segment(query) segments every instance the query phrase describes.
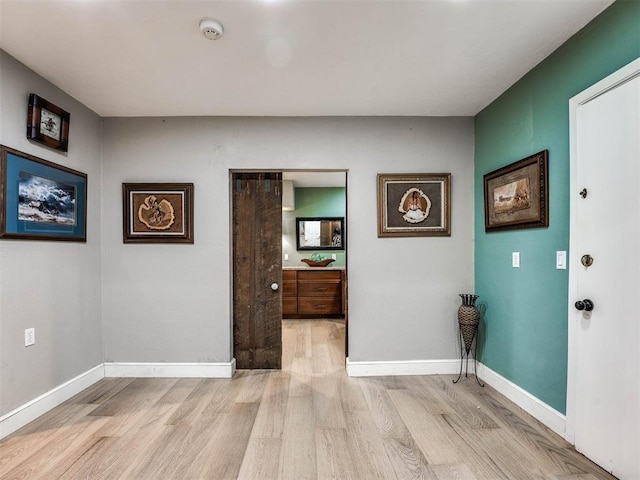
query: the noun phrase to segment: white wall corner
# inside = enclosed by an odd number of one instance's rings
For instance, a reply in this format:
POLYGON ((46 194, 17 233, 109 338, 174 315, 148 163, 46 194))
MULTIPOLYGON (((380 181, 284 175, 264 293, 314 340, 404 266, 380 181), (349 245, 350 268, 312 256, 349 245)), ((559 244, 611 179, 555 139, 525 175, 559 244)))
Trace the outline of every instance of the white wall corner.
POLYGON ((16 431, 59 405, 92 385, 105 377, 104 366, 101 364, 60 385, 0 417, 0 439, 5 437, 16 431))
POLYGON ((211 363, 175 363, 159 362, 155 363, 147 362, 106 362, 104 365, 105 377, 127 377, 150 378, 231 378, 235 372, 236 366, 235 358, 229 362, 211 363))
POLYGON ((346 365, 347 375, 353 377, 379 376, 422 375, 453 374, 458 374, 460 366, 460 360, 422 360, 400 361, 360 361, 354 362, 347 358, 346 365))
POLYGON ((566 423, 566 416, 546 404, 517 385, 502 376, 478 361, 478 377, 507 398, 523 409, 550 429, 565 439, 566 423))

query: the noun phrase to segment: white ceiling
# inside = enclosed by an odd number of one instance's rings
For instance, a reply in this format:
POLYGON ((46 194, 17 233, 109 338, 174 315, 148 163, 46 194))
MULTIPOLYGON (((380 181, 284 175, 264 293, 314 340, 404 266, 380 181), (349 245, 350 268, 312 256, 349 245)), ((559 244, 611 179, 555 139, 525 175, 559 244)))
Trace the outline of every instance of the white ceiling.
POLYGON ((102 116, 298 116, 407 115, 462 116, 475 115, 606 7, 614 0, 275 0, 0 0, 0 47, 102 116), (219 41, 205 40, 198 28, 201 17, 213 17, 223 22, 225 34, 219 41))

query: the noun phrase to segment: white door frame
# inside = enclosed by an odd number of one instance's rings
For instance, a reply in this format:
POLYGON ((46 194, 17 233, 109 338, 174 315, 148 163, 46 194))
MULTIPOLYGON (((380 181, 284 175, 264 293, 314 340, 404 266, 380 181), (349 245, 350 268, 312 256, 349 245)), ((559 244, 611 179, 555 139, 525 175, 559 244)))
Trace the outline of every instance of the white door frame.
POLYGON ((566 422, 565 439, 575 445, 577 378, 577 340, 578 330, 576 322, 570 321, 574 316, 574 308, 573 303, 577 297, 577 276, 575 266, 579 265, 580 254, 577 250, 577 239, 574 233, 577 229, 576 212, 576 206, 578 193, 582 187, 577 184, 577 168, 578 164, 577 151, 577 111, 579 107, 622 84, 627 82, 640 75, 640 57, 569 100, 570 122, 570 243, 568 291, 569 295, 568 310, 568 356, 567 389, 566 422))

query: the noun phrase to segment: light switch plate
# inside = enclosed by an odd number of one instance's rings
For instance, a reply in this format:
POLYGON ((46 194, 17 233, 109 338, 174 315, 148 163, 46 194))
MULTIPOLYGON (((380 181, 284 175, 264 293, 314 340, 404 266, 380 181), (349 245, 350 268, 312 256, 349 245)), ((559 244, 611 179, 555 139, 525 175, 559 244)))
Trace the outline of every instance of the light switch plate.
POLYGON ((512 252, 512 267, 515 268, 519 268, 520 266, 520 252, 512 252))
POLYGON ((557 251, 556 254, 556 269, 565 269, 567 268, 566 263, 566 251, 557 251))

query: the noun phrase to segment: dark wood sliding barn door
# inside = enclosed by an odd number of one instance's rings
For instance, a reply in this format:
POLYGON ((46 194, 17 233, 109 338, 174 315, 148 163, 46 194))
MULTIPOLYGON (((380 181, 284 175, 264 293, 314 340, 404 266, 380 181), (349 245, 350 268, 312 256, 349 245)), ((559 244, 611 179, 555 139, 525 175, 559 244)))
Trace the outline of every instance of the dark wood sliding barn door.
POLYGON ((281 295, 280 288, 282 276, 281 246, 282 238, 282 172, 238 172, 232 174, 233 233, 233 321, 234 353, 237 369, 280 369, 282 348, 281 327, 281 295))

